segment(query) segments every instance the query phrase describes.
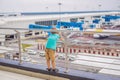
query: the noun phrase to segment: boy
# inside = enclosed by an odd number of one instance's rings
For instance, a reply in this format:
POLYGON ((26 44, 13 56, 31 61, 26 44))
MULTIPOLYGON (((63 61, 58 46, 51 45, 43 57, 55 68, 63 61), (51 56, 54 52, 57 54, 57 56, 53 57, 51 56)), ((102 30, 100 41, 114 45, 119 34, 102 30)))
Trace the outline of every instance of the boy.
POLYGON ((55 30, 53 31, 52 31, 49 37, 48 38, 46 45, 45 54, 46 52, 45 56, 46 54, 46 58, 47 68, 48 66, 47 70, 50 71, 52 70, 53 72, 57 72, 60 70, 56 69, 55 56, 56 46, 58 40, 60 40, 58 39, 63 40, 62 36, 60 34, 59 35, 57 31, 55 31, 56 30, 58 30, 56 28, 52 28, 52 30, 55 30), (50 66, 50 61, 52 65, 52 69, 50 66))

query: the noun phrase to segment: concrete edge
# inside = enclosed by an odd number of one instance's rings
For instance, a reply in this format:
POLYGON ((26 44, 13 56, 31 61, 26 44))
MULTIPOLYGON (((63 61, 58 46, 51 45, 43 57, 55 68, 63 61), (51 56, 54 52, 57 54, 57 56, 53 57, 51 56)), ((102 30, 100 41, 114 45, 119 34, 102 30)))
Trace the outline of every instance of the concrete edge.
POLYGON ((33 77, 40 78, 48 80, 71 80, 66 78, 54 76, 40 73, 33 72, 19 69, 15 68, 14 68, 3 66, 0 65, 0 70, 2 70, 16 73, 25 75, 33 77))

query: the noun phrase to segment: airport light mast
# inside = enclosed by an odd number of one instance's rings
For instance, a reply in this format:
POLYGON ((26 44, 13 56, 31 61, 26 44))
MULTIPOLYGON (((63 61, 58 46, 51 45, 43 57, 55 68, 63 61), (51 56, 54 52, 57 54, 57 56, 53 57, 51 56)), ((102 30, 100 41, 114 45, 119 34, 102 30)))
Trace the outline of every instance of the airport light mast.
MULTIPOLYGON (((58 3, 59 9, 59 22, 61 22, 61 7, 62 3, 60 2, 58 3)), ((61 27, 61 24, 60 25, 61 27)))
POLYGON ((101 10, 101 6, 103 5, 99 4, 98 6, 99 10, 98 9, 99 13, 101 10))

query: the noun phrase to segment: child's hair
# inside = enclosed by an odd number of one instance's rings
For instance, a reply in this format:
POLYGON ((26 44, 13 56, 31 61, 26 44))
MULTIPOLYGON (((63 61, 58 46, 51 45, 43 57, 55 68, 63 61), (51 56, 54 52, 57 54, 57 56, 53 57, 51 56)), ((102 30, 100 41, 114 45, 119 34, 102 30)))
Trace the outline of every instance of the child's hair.
POLYGON ((50 33, 54 34, 58 34, 58 32, 56 28, 52 28, 51 30, 55 30, 50 33))

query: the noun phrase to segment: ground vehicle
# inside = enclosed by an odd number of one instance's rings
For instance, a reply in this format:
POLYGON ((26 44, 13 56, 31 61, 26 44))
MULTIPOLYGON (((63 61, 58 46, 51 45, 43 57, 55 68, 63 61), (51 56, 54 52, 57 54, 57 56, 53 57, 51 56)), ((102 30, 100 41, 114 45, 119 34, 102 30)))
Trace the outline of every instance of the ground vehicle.
POLYGON ((31 55, 36 55, 38 53, 36 51, 32 50, 28 50, 27 53, 31 55))
POLYGON ((75 56, 73 55, 68 55, 69 61, 74 61, 75 60, 75 56))
POLYGON ((22 56, 21 59, 22 61, 26 61, 27 62, 31 61, 31 58, 27 56, 22 56))
POLYGON ((92 36, 96 39, 102 39, 107 38, 111 35, 105 34, 95 34, 92 36))
MULTIPOLYGON (((63 60, 65 60, 66 57, 65 54, 59 54, 58 57, 58 59, 63 60)), ((70 61, 74 61, 75 60, 75 56, 73 55, 68 55, 68 60, 70 61)))
POLYGON ((39 54, 39 56, 44 57, 45 57, 45 52, 43 51, 38 52, 39 54))
POLYGON ((65 55, 63 54, 59 54, 58 57, 58 59, 63 60, 65 60, 65 55))

